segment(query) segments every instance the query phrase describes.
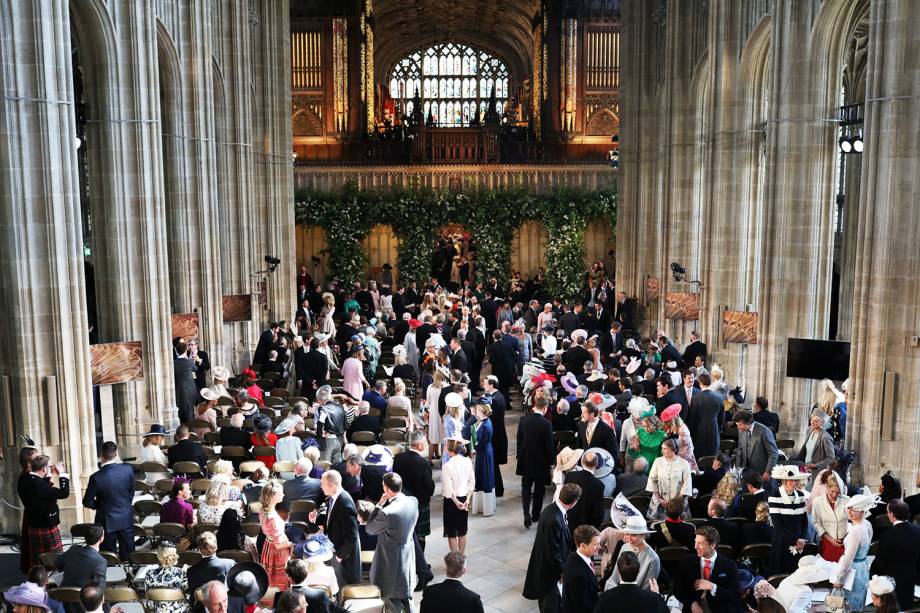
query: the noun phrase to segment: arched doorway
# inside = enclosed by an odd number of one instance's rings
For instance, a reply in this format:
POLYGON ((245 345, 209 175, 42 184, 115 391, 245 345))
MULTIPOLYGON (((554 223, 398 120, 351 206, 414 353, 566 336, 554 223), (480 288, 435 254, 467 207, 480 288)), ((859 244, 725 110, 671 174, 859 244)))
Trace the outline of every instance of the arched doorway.
POLYGON ((548 237, 545 229, 540 222, 531 220, 524 223, 514 231, 511 244, 511 267, 513 272, 519 273, 522 279, 532 278, 545 268, 545 253, 548 237))
POLYGON ((473 283, 475 278, 476 254, 476 247, 475 238, 462 224, 454 223, 442 227, 438 231, 433 246, 431 260, 431 276, 437 279, 440 285, 453 291, 462 286, 468 281, 473 283))
POLYGON ((378 224, 372 228, 364 242, 364 249, 367 256, 367 279, 376 281, 381 286, 386 280, 392 285, 397 279, 397 268, 399 241, 390 225, 378 224), (390 274, 383 274, 388 270, 390 274))

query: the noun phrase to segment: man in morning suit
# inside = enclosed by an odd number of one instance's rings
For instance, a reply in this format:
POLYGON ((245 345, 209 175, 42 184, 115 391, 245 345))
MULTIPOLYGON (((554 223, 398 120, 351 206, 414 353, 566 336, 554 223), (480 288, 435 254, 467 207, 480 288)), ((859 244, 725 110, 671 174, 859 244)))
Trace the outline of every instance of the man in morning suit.
POLYGON ((599 454, 594 451, 588 451, 581 457, 582 469, 569 470, 565 472, 564 483, 573 483, 579 486, 582 492, 577 503, 567 512, 567 519, 570 530, 574 532, 579 526, 585 525, 599 527, 603 521, 604 513, 604 484, 594 474, 594 470, 602 459, 599 454))
POLYGON ((920 526, 910 523, 910 507, 898 498, 888 502, 887 515, 893 526, 883 533, 878 545, 878 551, 870 569, 870 575, 890 575, 895 581, 895 592, 900 610, 907 610, 913 606, 914 587, 918 577, 918 564, 920 564, 920 526))
POLYGON ((658 593, 658 588, 656 579, 650 579, 650 590, 645 590, 636 584, 640 569, 640 563, 637 555, 631 551, 623 551, 619 556, 616 563, 621 580, 617 586, 600 594, 593 613, 618 613, 622 611, 649 613, 667 613, 667 608, 664 601, 658 593))
POLYGON ((674 594, 683 605, 683 613, 702 613, 704 601, 711 613, 743 613, 747 610, 738 591, 737 567, 734 561, 717 553, 719 538, 718 532, 712 526, 701 526, 696 530, 695 545, 696 554, 685 557, 680 564, 680 572, 675 582, 674 594))
POLYGON ((175 444, 169 448, 167 453, 168 465, 171 469, 175 463, 181 461, 187 461, 196 462, 203 471, 206 467, 208 461, 200 443, 193 441, 189 439, 189 430, 188 426, 183 424, 177 427, 175 434, 175 444))
POLYGON ((337 470, 330 470, 323 473, 321 480, 323 493, 327 496, 325 515, 317 517, 316 511, 312 512, 309 520, 324 527, 325 532, 335 547, 334 567, 340 585, 344 585, 361 582, 360 538, 356 508, 352 497, 342 489, 342 476, 337 470))
POLYGON ((711 384, 711 378, 709 374, 703 373, 696 376, 701 389, 693 395, 686 421, 694 446, 694 454, 697 459, 701 457, 717 455, 719 451, 722 422, 724 418, 724 405, 721 397, 709 388, 711 384))
POLYGON ((552 423, 543 416, 548 402, 545 397, 539 397, 535 401, 531 411, 520 419, 517 432, 517 475, 521 476, 522 488, 522 500, 525 528, 529 529, 540 517, 545 489, 550 469, 555 462, 552 423))
POLYGON ((753 469, 760 473, 764 482, 768 483, 770 479, 770 474, 778 458, 778 450, 773 433, 766 426, 754 421, 752 413, 748 411, 738 411, 734 417, 734 421, 739 431, 739 438, 737 446, 734 452, 734 463, 736 467, 753 469))
POLYGON ((700 340, 699 334, 696 330, 690 332, 690 342, 685 349, 682 358, 684 365, 687 367, 694 365, 695 360, 697 356, 702 357, 705 362, 707 355, 707 345, 700 340))
POLYGON ((655 402, 656 412, 659 417, 664 410, 673 404, 678 404, 682 407, 680 415, 682 420, 687 420, 689 412, 689 405, 686 395, 682 393, 679 389, 672 387, 670 379, 666 372, 656 379, 656 394, 657 398, 655 402))
POLYGON ((217 557, 217 542, 215 534, 211 532, 203 532, 198 536, 197 543, 202 559, 190 566, 187 570, 188 592, 193 593, 200 587, 213 580, 225 581, 228 572, 235 564, 233 560, 217 557))
POLYGON ((600 547, 599 543, 600 537, 599 531, 593 526, 587 525, 581 525, 574 529, 574 542, 576 550, 567 557, 563 570, 561 604, 560 613, 579 613, 592 611, 597 601, 599 588, 592 557, 598 554, 600 547))
POLYGON ((615 431, 600 418, 600 410, 591 400, 587 400, 581 404, 581 421, 577 424, 579 447, 583 449, 588 449, 592 447, 599 447, 604 449, 616 458, 619 453, 619 445, 615 431))
MULTIPOLYGON (((301 458, 294 466, 294 478, 288 480, 283 483, 284 500, 289 503, 295 500, 308 500, 314 502, 318 507, 325 498, 322 488, 320 479, 311 478, 310 473, 313 468, 313 462, 308 458, 301 458)), ((305 521, 306 517, 294 516, 293 521, 305 521)))
POLYGON ((557 613, 559 605, 558 583, 562 580, 564 563, 575 548, 566 520, 566 512, 574 506, 581 494, 580 488, 574 484, 564 484, 561 489, 557 501, 546 507, 540 515, 534 543, 529 560, 522 595, 529 600, 538 600, 540 613, 557 613))
POLYGON ((87 529, 84 545, 74 544, 60 557, 55 562, 57 570, 64 572, 60 583, 61 587, 82 587, 91 581, 98 583, 101 589, 105 589, 106 584, 107 562, 98 551, 103 540, 104 530, 100 525, 93 525, 87 529))
POLYGON ((379 587, 388 611, 394 612, 410 613, 416 571, 414 533, 418 517, 418 504, 416 499, 402 493, 402 479, 397 473, 387 473, 383 479, 383 494, 371 514, 366 525, 367 534, 378 536, 370 571, 370 582, 379 587))
POLYGON ((495 484, 495 494, 497 498, 504 497, 504 486, 500 468, 502 464, 507 464, 508 439, 504 419, 507 407, 506 399, 498 389, 499 381, 495 375, 488 375, 481 380, 485 395, 491 398, 491 407, 492 411, 489 417, 493 428, 493 437, 492 441, 495 484))
POLYGON ((462 611, 466 613, 482 613, 484 609, 480 596, 463 585, 461 579, 466 570, 465 557, 461 552, 455 551, 447 554, 444 558, 446 578, 443 582, 430 585, 424 589, 419 613, 441 613, 445 611, 462 611))
POLYGON ((272 322, 268 328, 261 333, 256 349, 253 355, 253 364, 257 364, 261 365, 267 363, 269 352, 274 344, 277 334, 280 330, 280 325, 276 322, 272 322))
POLYGON ((132 505, 134 494, 134 473, 132 467, 119 461, 117 444, 108 440, 102 444, 100 457, 101 461, 100 470, 90 476, 83 499, 83 507, 96 510, 95 523, 103 527, 105 535, 101 547, 103 551, 118 552, 121 560, 126 561, 135 548, 133 528, 134 514, 132 505), (118 549, 114 548, 117 542, 118 549))

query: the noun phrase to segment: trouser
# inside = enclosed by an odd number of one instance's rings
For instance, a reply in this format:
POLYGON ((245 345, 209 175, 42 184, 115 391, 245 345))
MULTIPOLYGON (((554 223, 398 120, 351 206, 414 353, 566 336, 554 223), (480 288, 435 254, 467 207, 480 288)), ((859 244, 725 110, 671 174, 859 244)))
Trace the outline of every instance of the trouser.
POLYGON ((501 472, 501 466, 496 459, 494 463, 494 483, 495 485, 494 490, 496 498, 501 498, 504 494, 504 487, 503 480, 501 472))
POLYGON ((552 590, 546 595, 539 599, 539 609, 540 613, 558 613, 560 602, 560 596, 555 584, 552 590))
POLYGON ((526 476, 522 476, 522 501, 523 511, 525 519, 529 517, 534 522, 538 522, 545 493, 545 484, 543 480, 534 480, 526 476))
POLYGON ((429 583, 434 577, 430 566, 427 562, 424 556, 424 551, 420 537, 415 533, 413 538, 415 549, 415 560, 417 580, 420 586, 423 587, 429 583))
POLYGON ((342 459, 343 440, 341 435, 331 436, 331 435, 321 440, 321 460, 328 461, 332 464, 338 464, 342 459))
POLYGON ((101 550, 119 554, 120 560, 126 561, 135 549, 134 534, 134 529, 132 525, 126 529, 112 532, 106 531, 102 542, 100 546, 101 550), (118 549, 115 548, 117 542, 118 549))
POLYGON ((385 613, 411 613, 410 600, 407 598, 385 598, 385 613))

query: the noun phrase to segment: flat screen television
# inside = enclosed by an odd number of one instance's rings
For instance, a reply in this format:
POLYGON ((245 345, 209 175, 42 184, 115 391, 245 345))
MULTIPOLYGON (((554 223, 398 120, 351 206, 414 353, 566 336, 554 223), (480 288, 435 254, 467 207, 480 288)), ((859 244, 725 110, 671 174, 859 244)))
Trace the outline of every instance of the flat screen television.
POLYGON ((820 340, 796 338, 787 338, 787 357, 786 376, 795 378, 816 379, 830 379, 836 381, 842 381, 849 378, 850 342, 820 340))

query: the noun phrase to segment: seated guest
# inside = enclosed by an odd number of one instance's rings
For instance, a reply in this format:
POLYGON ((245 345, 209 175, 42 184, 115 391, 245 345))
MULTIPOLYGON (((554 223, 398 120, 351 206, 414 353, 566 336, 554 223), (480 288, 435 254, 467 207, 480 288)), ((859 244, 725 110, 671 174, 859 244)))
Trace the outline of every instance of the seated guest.
MULTIPOLYGON (((646 537, 651 533, 647 528, 645 519, 641 516, 629 516, 624 525, 619 531, 623 536, 624 544, 620 551, 620 557, 626 552, 633 552, 638 556, 640 564, 640 572, 635 582, 644 589, 650 589, 652 580, 656 580, 660 572, 660 560, 657 554, 646 542, 646 537)), ((606 590, 618 585, 621 579, 615 568, 613 573, 606 583, 606 590)))
MULTIPOLYGON (((275 447, 278 440, 278 435, 272 432, 272 421, 270 417, 260 414, 253 419, 253 425, 254 431, 249 438, 249 444, 243 447, 275 447)), ((270 471, 272 470, 274 463, 277 459, 275 454, 269 455, 255 455, 254 460, 263 462, 270 471)))
POLYGON ((906 607, 899 608, 899 604, 895 592, 895 585, 891 578, 887 576, 873 576, 868 585, 868 590, 870 594, 872 603, 878 613, 895 613, 902 610, 906 610, 906 607))
MULTIPOLYGON (((2 593, 4 599, 10 606, 10 610, 14 613, 35 613, 49 611, 55 612, 58 609, 54 609, 51 604, 52 600, 42 587, 32 582, 25 582, 20 585, 10 588, 2 593)), ((61 603, 57 603, 57 607, 61 607, 61 603)), ((63 607, 59 610, 63 611, 63 607)))
POLYGON ((760 474, 753 470, 748 469, 742 472, 742 484, 743 492, 740 497, 736 510, 730 514, 746 518, 749 522, 754 522, 756 508, 759 503, 767 501, 768 495, 762 487, 762 478, 760 474))
POLYGON ((103 527, 96 525, 92 525, 87 528, 84 545, 74 544, 55 561, 56 568, 64 573, 59 583, 63 587, 82 587, 91 581, 96 582, 103 590, 106 585, 107 562, 99 552, 104 535, 103 527))
MULTIPOLYGON (((302 596, 306 603, 306 610, 299 613, 327 613, 330 605, 325 590, 310 586, 308 579, 308 563, 301 559, 291 558, 287 563, 285 571, 290 580, 291 587, 289 591, 302 596)), ((275 594, 273 605, 273 611, 278 611, 280 598, 285 593, 280 591, 275 594)))
POLYGON ((324 470, 318 463, 321 459, 321 453, 318 447, 314 446, 309 446, 304 449, 304 457, 310 460, 313 464, 313 468, 310 473, 310 477, 318 479, 322 477, 324 470))
POLYGON ((714 497, 709 502, 707 511, 708 517, 706 525, 711 526, 716 529, 719 534, 719 543, 730 546, 733 550, 737 550, 741 541, 740 528, 738 524, 725 518, 727 506, 723 500, 714 497))
MULTIPOLYGON (((156 462, 166 467, 168 460, 165 454, 160 447, 165 443, 166 435, 166 430, 164 426, 159 424, 152 424, 148 432, 142 434, 143 440, 142 447, 139 459, 142 462, 156 462)), ((156 481, 161 479, 170 478, 168 473, 159 473, 148 472, 146 476, 146 482, 150 485, 155 485, 156 481)))
POLYGON ((307 574, 306 583, 312 586, 327 586, 334 597, 338 593, 339 587, 335 571, 328 563, 334 556, 334 546, 328 537, 321 533, 317 533, 308 536, 303 546, 303 556, 307 564, 307 574))
POLYGON ((380 445, 373 445, 364 451, 363 462, 360 479, 362 487, 360 497, 373 501, 379 501, 383 494, 383 476, 392 470, 393 462, 392 452, 386 446, 380 445))
POLYGON ((695 540, 695 554, 688 556, 681 561, 680 572, 675 581, 674 594, 683 605, 684 613, 697 612, 702 609, 718 613, 741 613, 746 611, 738 590, 737 566, 734 561, 717 553, 719 538, 717 530, 710 526, 702 526, 697 529, 695 540))
POLYGON ((362 489, 361 475, 364 462, 363 458, 355 452, 347 456, 343 453, 343 460, 330 468, 339 472, 342 478, 342 488, 350 494, 355 499, 359 499, 362 489))
POLYGON ((104 586, 101 586, 95 582, 91 581, 82 587, 80 593, 80 603, 85 613, 102 613, 105 609, 104 586))
POLYGON ((229 418, 231 425, 220 428, 218 437, 220 446, 236 446, 248 450, 250 449, 252 445, 249 432, 243 430, 242 428, 245 418, 242 413, 236 413, 229 418))
MULTIPOLYGON (((144 578, 145 591, 154 588, 173 588, 180 589, 184 592, 188 592, 188 584, 185 571, 182 567, 177 566, 178 560, 178 554, 175 545, 168 541, 164 541, 157 547, 157 555, 160 565, 154 569, 149 569, 144 578)), ((148 601, 145 608, 147 612, 160 613, 182 613, 189 611, 189 607, 186 603, 170 602, 148 601)))
POLYGON ((235 595, 230 595, 227 585, 223 582, 214 580, 205 584, 202 588, 204 610, 208 613, 244 613, 244 608, 246 604, 243 598, 235 595))
POLYGON ((278 360, 279 356, 277 350, 270 350, 268 360, 261 368, 261 374, 263 377, 268 373, 276 373, 283 378, 284 372, 284 364, 278 360))
MULTIPOLYGON (((47 569, 43 566, 39 565, 35 565, 29 569, 27 577, 28 582, 34 584, 43 589, 47 589, 47 585, 49 581, 49 574, 47 569)), ((65 613, 64 605, 60 601, 47 597, 47 609, 52 613, 65 613)))
POLYGON ((753 420, 765 426, 773 432, 774 436, 778 433, 780 422, 778 414, 768 410, 769 403, 765 397, 757 397, 754 403, 753 410, 753 420))
POLYGON ((593 613, 619 613, 623 611, 631 611, 647 613, 667 613, 667 608, 664 601, 658 593, 658 585, 655 579, 651 579, 649 589, 644 589, 636 583, 641 567, 638 556, 632 552, 625 552, 620 555, 616 564, 616 571, 621 579, 618 585, 600 594, 593 613))
POLYGON ((360 500, 356 503, 357 517, 359 528, 360 547, 361 551, 375 551, 377 543, 377 535, 368 533, 366 527, 371 515, 375 509, 375 503, 367 500, 360 500))
POLYGON ((574 529, 574 541, 576 550, 570 553, 563 566, 561 613, 579 613, 593 610, 597 601, 599 587, 592 557, 599 553, 599 531, 592 525, 581 525, 574 529))
MULTIPOLYGON (((288 480, 283 483, 284 500, 290 503, 295 500, 308 500, 314 502, 317 506, 326 499, 322 491, 320 479, 315 479, 309 476, 313 468, 313 464, 308 458, 302 458, 295 463, 294 472, 294 478, 288 480)), ((307 517, 294 516, 293 521, 306 521, 307 517)))
POLYGON ((189 439, 189 427, 183 424, 176 429, 175 436, 175 444, 168 449, 167 455, 169 468, 172 468, 177 461, 187 461, 196 462, 203 471, 207 464, 207 459, 201 444, 189 439))
POLYGON ((484 609, 480 596, 463 585, 461 579, 466 570, 466 557, 458 551, 446 553, 444 559, 446 579, 440 583, 428 585, 424 589, 419 613, 441 613, 445 611, 462 611, 466 613, 482 613, 484 609))
POLYGON ((773 536, 773 528, 770 523, 769 508, 767 501, 760 501, 755 508, 755 521, 742 525, 742 537, 744 545, 763 543, 771 543, 773 536))
POLYGON ((376 409, 380 412, 380 416, 385 416, 387 408, 387 382, 383 380, 376 380, 373 388, 365 391, 360 400, 368 402, 370 408, 376 409))
POLYGON ((383 429, 383 419, 379 416, 369 414, 370 405, 366 402, 361 402, 358 406, 356 413, 356 417, 347 430, 347 439, 351 441, 355 432, 364 431, 372 432, 377 440, 383 429))
POLYGON ((701 496, 712 493, 727 471, 731 466, 731 459, 729 455, 724 453, 719 453, 713 460, 711 467, 703 470, 702 474, 695 475, 693 478, 693 485, 698 491, 699 496, 701 496))
POLYGON ((192 494, 189 482, 183 479, 177 478, 173 483, 170 500, 165 503, 161 506, 160 517, 160 521, 166 523, 178 523, 189 527, 196 523, 195 514, 195 510, 188 501, 192 498, 192 494))
POLYGON ((212 473, 211 482, 220 481, 227 485, 227 499, 231 501, 240 501, 242 498, 240 490, 233 482, 238 479, 232 462, 227 460, 218 460, 212 463, 212 473))
POLYGON ((557 404, 552 416, 552 422, 553 432, 568 431, 574 432, 576 429, 576 424, 574 419, 571 414, 570 407, 570 403, 565 399, 560 399, 557 404))
POLYGON ((239 501, 232 502, 228 500, 228 485, 222 481, 212 481, 204 497, 204 501, 199 506, 197 512, 198 521, 204 524, 220 524, 225 511, 231 509, 238 513, 242 513, 242 506, 239 501))
POLYGON ((227 573, 234 565, 233 560, 217 557, 217 543, 216 536, 211 532, 203 532, 198 536, 197 543, 202 559, 189 567, 187 571, 187 588, 189 593, 193 593, 199 588, 212 580, 225 581, 227 573))
POLYGON ((648 480, 647 474, 648 466, 648 461, 644 456, 639 456, 632 462, 632 472, 627 472, 618 476, 616 493, 622 493, 627 497, 646 492, 648 480))
POLYGON ((685 507, 685 503, 682 497, 669 499, 664 505, 665 513, 665 521, 655 525, 654 533, 649 538, 650 545, 656 549, 666 546, 679 545, 690 549, 694 547, 696 527, 693 523, 683 521, 682 517, 685 507))
POLYGON ((278 437, 276 444, 276 461, 290 461, 295 462, 303 457, 302 443, 300 439, 293 434, 298 430, 298 424, 296 418, 289 416, 279 423, 275 429, 275 433, 278 437))

